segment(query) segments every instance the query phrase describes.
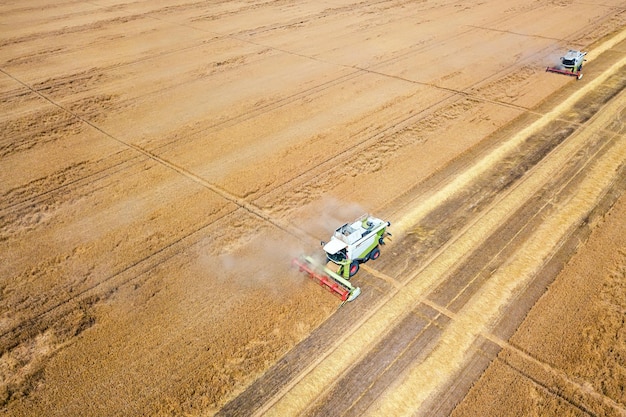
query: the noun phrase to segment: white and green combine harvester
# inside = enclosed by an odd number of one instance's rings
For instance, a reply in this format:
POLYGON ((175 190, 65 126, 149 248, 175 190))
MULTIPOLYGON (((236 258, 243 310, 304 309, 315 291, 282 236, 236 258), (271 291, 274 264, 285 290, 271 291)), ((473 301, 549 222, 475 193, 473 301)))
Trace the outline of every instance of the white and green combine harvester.
POLYGON ((377 259, 380 255, 379 245, 385 245, 384 238, 391 235, 386 229, 391 223, 366 214, 353 222, 344 224, 336 230, 328 243, 321 242, 328 260, 339 267, 334 271, 327 266, 321 265, 312 258, 307 256, 294 260, 294 264, 303 272, 307 272, 309 276, 317 280, 320 284, 336 294, 345 302, 354 300, 361 292, 360 288, 352 285, 349 280, 358 272, 360 263, 377 259))

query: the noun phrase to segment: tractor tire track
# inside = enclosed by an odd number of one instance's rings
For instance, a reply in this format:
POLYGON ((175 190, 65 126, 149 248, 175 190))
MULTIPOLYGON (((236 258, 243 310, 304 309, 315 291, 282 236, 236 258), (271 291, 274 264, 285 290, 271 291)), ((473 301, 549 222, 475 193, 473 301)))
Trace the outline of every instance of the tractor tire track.
MULTIPOLYGON (((331 81, 325 85, 317 86, 310 90, 302 92, 268 106, 257 109, 254 114, 246 114, 223 123, 233 125, 241 122, 248 118, 256 117, 261 114, 271 111, 298 100, 304 99, 312 94, 316 94, 347 80, 360 76, 362 73, 356 72, 331 81)), ((86 82, 91 84, 100 80, 102 73, 91 71, 89 73, 81 74, 77 80, 74 76, 65 78, 56 83, 60 86, 70 85, 74 89, 79 82, 78 92, 90 87, 88 85, 82 86, 86 82)), ((44 92, 54 91, 54 87, 48 81, 36 87, 29 87, 40 95, 44 95, 44 92), (47 88, 42 86, 47 84, 47 88)), ((14 139, 11 144, 12 149, 10 153, 24 149, 29 149, 36 143, 40 145, 41 141, 29 142, 29 144, 19 145, 20 141, 15 142, 14 139), (15 148, 15 146, 21 146, 21 148, 15 148)), ((367 144, 379 139, 380 133, 362 142, 362 147, 366 148, 367 144)), ((393 119, 387 125, 394 126, 402 125, 406 120, 397 120, 393 119)), ((55 125, 50 127, 45 127, 47 132, 51 129, 61 135, 65 135, 65 130, 58 132, 58 126, 55 125)), ((79 120, 71 116, 75 116, 74 112, 70 112, 68 115, 77 127, 81 126, 79 120)), ((336 156, 324 162, 321 165, 334 163, 336 156)), ((43 137, 54 140, 56 136, 52 137, 46 133, 43 137)), ((41 119, 40 115, 37 115, 37 120, 41 119)), ((64 110, 58 109, 62 114, 64 110)), ((52 99, 46 96, 48 100, 52 99)))
MULTIPOLYGON (((289 103, 308 97, 312 93, 316 93, 339 83, 361 75, 357 72, 344 77, 331 81, 326 87, 319 86, 309 91, 305 91, 284 99, 279 102, 266 107, 257 109, 254 113, 242 115, 235 119, 223 122, 224 126, 236 124, 253 117, 256 117, 267 112, 275 110, 289 103)), ((50 89, 55 89, 63 87, 65 92, 65 85, 74 85, 76 81, 74 75, 52 83, 50 81, 42 82, 40 86, 32 87, 42 94, 50 89)), ((12 141, 10 153, 20 149, 28 149, 32 147, 35 142, 30 142, 30 144, 19 145, 15 145, 16 141, 12 141), (15 146, 21 146, 21 148, 15 148, 15 146)), ((99 79, 103 74, 102 70, 95 74, 92 69, 91 74, 80 74, 77 76, 81 79, 88 75, 88 79, 92 83, 94 78, 99 79)), ((391 120, 388 126, 395 126, 403 124, 407 120, 391 120)), ((388 64, 406 55, 402 55, 382 62, 380 65, 388 64)), ((323 162, 322 165, 336 164, 336 157, 323 162)), ((370 143, 378 139, 379 135, 369 138, 366 142, 370 143)), ((414 51, 410 51, 405 54, 419 53, 421 47, 414 51)), ((123 65, 133 64, 131 63, 118 64, 111 67, 111 68, 123 65)), ((191 135, 203 133, 206 129, 191 134, 191 135)), ((214 129, 220 125, 213 125, 207 129, 214 129)), ((53 130, 58 131, 58 127, 52 126, 53 130)), ((54 138, 50 138, 47 134, 48 140, 54 140, 54 138)), ((40 140, 36 143, 42 143, 40 140)), ((478 84, 482 83, 481 80, 478 84)), ((167 144, 162 146, 167 146, 167 144)))

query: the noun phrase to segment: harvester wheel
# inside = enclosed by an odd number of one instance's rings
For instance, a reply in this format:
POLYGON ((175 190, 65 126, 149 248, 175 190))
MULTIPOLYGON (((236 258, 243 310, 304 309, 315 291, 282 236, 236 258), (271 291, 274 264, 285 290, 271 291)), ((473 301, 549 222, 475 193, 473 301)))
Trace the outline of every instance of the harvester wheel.
POLYGON ((369 255, 369 259, 375 260, 380 256, 380 252, 379 248, 376 247, 371 251, 369 255))
POLYGON ((350 264, 349 269, 349 277, 351 277, 355 275, 358 272, 359 268, 359 263, 358 261, 354 261, 350 264))

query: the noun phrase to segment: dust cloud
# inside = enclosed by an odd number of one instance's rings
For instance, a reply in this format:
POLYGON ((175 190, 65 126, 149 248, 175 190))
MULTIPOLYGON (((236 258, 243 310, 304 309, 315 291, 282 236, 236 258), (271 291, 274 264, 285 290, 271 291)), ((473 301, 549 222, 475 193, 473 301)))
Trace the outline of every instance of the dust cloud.
POLYGON ((326 258, 320 244, 323 241, 328 241, 336 228, 359 217, 367 211, 355 202, 347 203, 331 197, 325 197, 312 205, 308 213, 316 213, 307 215, 296 223, 291 223, 292 227, 305 231, 309 239, 304 241, 271 232, 260 231, 243 245, 232 250, 221 253, 211 268, 219 270, 217 274, 221 280, 231 280, 247 290, 255 289, 275 295, 284 294, 286 288, 301 285, 307 281, 306 275, 299 273, 292 263, 293 259, 306 255, 312 257, 321 264, 326 264, 326 258))
POLYGON ((355 219, 363 214, 368 213, 366 209, 356 202, 344 202, 334 197, 326 196, 314 203, 307 211, 306 217, 298 226, 321 241, 325 241, 329 240, 335 230, 342 225, 355 219))
POLYGON ((304 254, 311 254, 316 248, 308 247, 298 240, 282 238, 278 236, 269 236, 265 233, 259 233, 243 246, 232 252, 226 252, 219 255, 214 266, 218 271, 218 279, 230 281, 245 291, 261 291, 267 295, 277 297, 291 291, 295 287, 300 287, 307 278, 297 273, 297 269, 292 266, 292 260, 304 254))

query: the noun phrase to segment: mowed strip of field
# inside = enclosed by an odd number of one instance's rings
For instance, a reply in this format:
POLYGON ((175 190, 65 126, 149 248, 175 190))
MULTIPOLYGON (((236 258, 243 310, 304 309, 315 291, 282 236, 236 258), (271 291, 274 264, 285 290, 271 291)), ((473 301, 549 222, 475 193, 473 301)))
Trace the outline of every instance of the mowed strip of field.
MULTIPOLYGON (((454 371, 439 373, 443 365, 453 366, 452 358, 457 357, 459 367, 467 358, 465 349, 454 349, 460 346, 470 347, 478 334, 486 332, 513 294, 528 283, 555 250, 561 240, 569 234, 586 214, 593 209, 611 184, 624 156, 623 144, 618 141, 610 152, 603 152, 597 165, 590 167, 586 178, 582 180, 576 192, 569 191, 571 201, 557 214, 553 214, 528 240, 516 254, 516 258, 492 276, 482 287, 471 303, 460 310, 471 312, 466 316, 460 316, 450 335, 452 342, 446 342, 444 337, 439 348, 426 359, 425 364, 432 364, 426 370, 418 366, 411 373, 414 385, 403 383, 397 385, 400 397, 383 396, 390 401, 377 406, 373 415, 402 412, 401 405, 411 398, 403 412, 411 413, 430 395, 438 389, 436 383, 444 383, 454 371), (413 391, 418 385, 422 394, 417 395, 413 391), (430 375, 426 380, 416 375, 430 375), (433 384, 431 390, 423 389, 429 384, 433 384)), ((408 306, 416 301, 426 288, 433 285, 433 280, 445 274, 455 262, 471 251, 469 247, 455 241, 430 265, 373 315, 360 325, 356 331, 340 341, 330 356, 319 363, 281 398, 272 410, 278 414, 299 412, 321 392, 325 391, 357 357, 362 357, 388 329, 389 323, 395 322, 406 314, 408 306), (450 258, 451 263, 446 263, 447 255, 455 252, 459 254, 450 258)), ((465 235, 479 244, 489 232, 479 227, 479 222, 484 221, 492 227, 500 224, 514 209, 506 204, 520 204, 541 188, 543 183, 560 171, 565 161, 571 159, 572 149, 568 149, 569 141, 556 155, 552 155, 517 188, 494 207, 493 212, 501 211, 501 217, 495 217, 490 213, 468 228, 465 235), (542 182, 532 184, 533 180, 542 182), (543 174, 542 169, 549 169, 543 174)), ((591 83, 582 88, 553 112, 548 114, 528 131, 527 135, 535 134, 548 121, 559 117, 571 108, 572 104, 623 68, 625 63, 623 58, 591 83)), ((623 105, 621 97, 606 109, 606 117, 599 116, 577 136, 578 149, 583 149, 585 144, 595 133, 594 129, 603 129, 610 124, 623 105)))
MULTIPOLYGON (((501 416, 538 415, 583 415, 626 416, 626 398, 624 387, 626 370, 621 359, 626 348, 624 314, 626 303, 624 296, 625 246, 624 219, 626 203, 623 193, 626 182, 623 165, 620 177, 616 179, 616 192, 608 199, 619 199, 608 212, 602 211, 586 220, 582 227, 584 231, 574 244, 577 250, 545 292, 518 328, 503 332, 499 337, 507 337, 515 330, 508 343, 498 342, 502 347, 501 352, 454 410, 453 416, 497 415, 501 416)), ((626 133, 624 118, 626 107, 622 106, 611 129, 623 137, 626 133)))
MULTIPOLYGON (((578 226, 600 201, 607 189, 615 180, 615 174, 622 165, 626 154, 626 143, 623 139, 601 158, 581 183, 579 188, 572 193, 571 200, 561 206, 559 210, 546 220, 507 264, 492 275, 471 302, 460 310, 453 322, 442 337, 440 348, 436 350, 422 363, 411 369, 406 377, 400 379, 397 385, 391 393, 386 393, 381 401, 373 407, 371 415, 384 415, 388 412, 398 415, 412 415, 429 396, 442 389, 443 384, 450 383, 447 376, 456 374, 455 369, 463 364, 467 359, 467 352, 477 336, 490 331, 493 321, 506 313, 506 307, 520 290, 528 284, 554 252, 563 238, 578 226)), ((619 99, 617 108, 607 110, 621 110, 624 105, 624 94, 619 99)), ((422 415, 428 415, 429 409, 422 409, 422 415)), ((587 134, 595 134, 592 130, 587 134)))
MULTIPOLYGON (((424 361, 431 353, 441 333, 449 327, 448 319, 454 320, 487 287, 486 283, 492 279, 495 271, 500 271, 519 254, 519 247, 528 243, 537 229, 544 227, 545 219, 560 215, 562 202, 570 199, 572 193, 576 193, 581 179, 587 176, 593 162, 611 151, 621 137, 615 123, 623 109, 623 105, 607 105, 602 111, 611 115, 605 129, 594 129, 569 139, 547 157, 557 161, 569 159, 567 164, 555 165, 551 175, 540 174, 548 161, 544 161, 527 175, 549 178, 530 198, 524 197, 526 202, 516 210, 511 210, 508 218, 478 247, 444 274, 445 280, 434 289, 429 290, 427 298, 401 321, 418 318, 423 324, 407 326, 399 324, 387 333, 368 354, 356 363, 319 399, 308 415, 360 415, 413 363, 424 361), (438 311, 439 315, 426 314, 428 307, 438 311), (356 387, 368 387, 361 390, 356 387)), ((460 370, 453 372, 445 389, 430 397, 422 408, 427 416, 447 415, 497 352, 501 343, 497 337, 495 344, 478 336, 469 350, 471 354, 460 370)), ((551 275, 543 270, 552 260, 542 266, 540 271, 516 293, 494 327, 514 328, 541 292, 541 287, 551 275)), ((607 188, 608 198, 602 197, 598 206, 589 212, 588 219, 597 211, 602 215, 614 194, 623 192, 623 170, 620 166, 614 183, 607 188)), ((550 258, 561 252, 561 247, 571 240, 566 232, 564 239, 558 243, 550 258)), ((624 80, 617 76, 611 80, 617 90, 623 87, 624 80)), ((506 330, 494 330, 504 341, 509 336, 506 330)), ((584 110, 586 100, 577 107, 584 110)), ((550 141, 549 135, 541 135, 546 141, 550 141)), ((573 239, 578 240, 576 228, 573 239)))

